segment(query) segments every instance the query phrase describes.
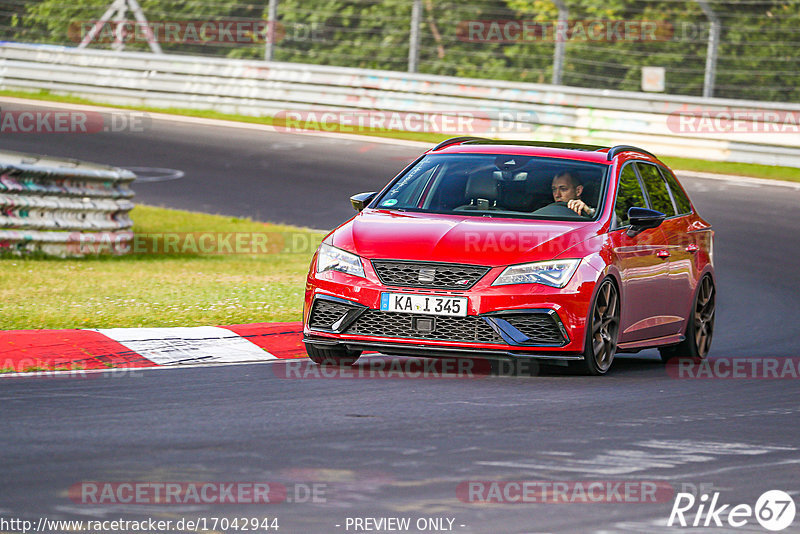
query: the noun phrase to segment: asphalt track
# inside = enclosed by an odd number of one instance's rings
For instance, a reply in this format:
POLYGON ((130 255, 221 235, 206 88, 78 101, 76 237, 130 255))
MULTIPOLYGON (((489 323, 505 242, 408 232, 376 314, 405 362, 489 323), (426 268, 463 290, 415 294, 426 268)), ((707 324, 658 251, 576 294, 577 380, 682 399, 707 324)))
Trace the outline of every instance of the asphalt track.
MULTIPOLYGON (((679 490, 705 487, 720 492, 720 503, 753 505, 765 490, 780 489, 800 497, 800 397, 797 379, 676 379, 651 352, 618 357, 609 376, 593 378, 550 372, 534 377, 491 376, 467 379, 287 379, 292 363, 106 373, 95 379, 3 380, 0 384, 0 518, 89 519, 211 517, 278 517, 282 533, 346 532, 347 517, 453 518, 453 532, 672 532, 680 529, 665 526, 673 503, 476 504, 460 501, 457 489, 463 481, 655 481, 679 490), (325 502, 204 505, 85 505, 70 500, 67 489, 82 481, 242 481, 325 485, 325 502)), ((350 217, 349 194, 378 188, 420 151, 414 148, 347 140, 153 121, 144 132, 88 135, 60 134, 2 136, 3 148, 87 159, 116 165, 181 169, 186 175, 176 180, 135 184, 138 202, 236 215, 327 229, 350 217)), ((717 328, 710 357, 712 362, 732 358, 798 358, 798 319, 800 191, 790 188, 700 179, 683 179, 700 213, 714 225, 718 294, 717 328)), ((738 532, 766 532, 752 519, 738 532)), ((728 528, 684 528, 688 532, 727 532, 728 528)), ((784 532, 800 532, 800 517, 784 532)))

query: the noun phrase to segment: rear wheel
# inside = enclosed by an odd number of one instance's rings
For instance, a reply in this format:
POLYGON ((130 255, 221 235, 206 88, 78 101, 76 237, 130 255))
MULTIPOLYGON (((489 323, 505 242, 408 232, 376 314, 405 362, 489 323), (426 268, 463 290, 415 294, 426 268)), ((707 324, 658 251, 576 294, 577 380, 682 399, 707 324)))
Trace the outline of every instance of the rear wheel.
POLYGON ((360 357, 362 351, 356 351, 348 350, 342 347, 320 348, 312 344, 306 344, 306 350, 308 355, 311 360, 320 365, 343 366, 352 366, 360 357))
POLYGON ((601 284, 595 297, 587 323, 587 333, 584 352, 584 359, 577 363, 578 368, 583 374, 594 375, 602 375, 606 373, 612 364, 617 345, 619 322, 619 297, 617 289, 612 280, 607 278, 601 284))
POLYGON ((688 323, 684 341, 677 345, 658 348, 664 362, 676 357, 683 357, 698 360, 705 359, 709 351, 713 335, 715 311, 715 285, 710 275, 706 275, 700 282, 695 298, 693 314, 688 323))

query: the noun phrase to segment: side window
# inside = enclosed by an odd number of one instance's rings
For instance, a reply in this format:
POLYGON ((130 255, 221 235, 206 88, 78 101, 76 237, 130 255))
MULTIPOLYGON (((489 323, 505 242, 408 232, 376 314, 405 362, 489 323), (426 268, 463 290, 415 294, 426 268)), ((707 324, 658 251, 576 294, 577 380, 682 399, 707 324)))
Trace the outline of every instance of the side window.
POLYGON ((691 213, 692 210, 690 200, 678 183, 677 180, 673 174, 665 168, 659 167, 659 168, 667 183, 671 192, 677 208, 680 215, 691 213))
POLYGON ((666 183, 655 165, 643 163, 636 163, 649 197, 652 209, 665 213, 668 218, 676 214, 666 183))
POLYGON ((406 208, 415 207, 418 200, 428 182, 439 167, 439 165, 435 165, 422 172, 417 174, 415 170, 422 170, 421 166, 411 170, 407 175, 402 178, 382 200, 381 206, 392 206, 396 208, 406 208), (395 200, 390 205, 386 202, 390 200, 395 200))
POLYGON ((646 207, 646 204, 639 181, 634 170, 633 165, 627 164, 623 169, 620 175, 620 179, 615 207, 615 213, 618 224, 618 227, 628 226, 629 224, 627 212, 630 207, 646 207))

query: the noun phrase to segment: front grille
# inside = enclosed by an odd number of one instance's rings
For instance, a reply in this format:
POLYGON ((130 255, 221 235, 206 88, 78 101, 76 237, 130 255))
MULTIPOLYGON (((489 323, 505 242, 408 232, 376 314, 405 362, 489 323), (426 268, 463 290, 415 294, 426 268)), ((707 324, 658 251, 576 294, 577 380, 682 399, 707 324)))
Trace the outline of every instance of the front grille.
POLYGON ((498 315, 497 318, 502 319, 506 321, 526 336, 533 342, 540 343, 549 343, 560 344, 566 341, 555 319, 551 314, 545 313, 535 313, 533 314, 507 315, 498 315))
POLYGON ((373 260, 372 264, 378 276, 383 284, 388 286, 411 287, 419 287, 449 290, 465 290, 470 288, 489 271, 490 267, 444 263, 373 260), (434 276, 432 281, 425 278, 425 274, 434 276), (421 270, 423 277, 421 281, 421 270))
POLYGON ((310 328, 326 330, 332 330, 332 325, 344 316, 352 307, 345 304, 322 299, 317 299, 314 303, 310 314, 309 325, 310 328))
POLYGON ((365 311, 344 333, 372 336, 432 340, 505 344, 503 340, 485 320, 477 316, 455 317, 435 316, 435 329, 431 332, 422 332, 414 330, 413 325, 414 318, 430 318, 430 315, 413 314, 386 312, 370 309, 365 311))

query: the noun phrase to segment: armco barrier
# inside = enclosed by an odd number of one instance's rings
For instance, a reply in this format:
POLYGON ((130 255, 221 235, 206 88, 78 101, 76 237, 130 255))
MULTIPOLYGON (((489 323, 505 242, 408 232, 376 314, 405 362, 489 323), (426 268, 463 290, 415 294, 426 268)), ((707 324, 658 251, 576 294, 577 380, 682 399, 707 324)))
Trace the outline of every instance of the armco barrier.
POLYGON ((14 152, 0 151, 0 251, 23 253, 35 251, 61 256, 80 256, 87 250, 81 243, 92 242, 91 252, 105 251, 119 253, 128 250, 132 236, 129 212, 132 208, 130 184, 135 178, 135 174, 127 170, 74 160, 32 155, 14 152))
POLYGON ((800 104, 791 104, 675 96, 487 80, 301 64, 82 49, 44 45, 0 44, 0 89, 49 90, 55 93, 76 95, 115 104, 204 109, 258 116, 272 116, 288 110, 370 110, 451 114, 470 112, 489 118, 485 130, 451 133, 506 138, 533 138, 541 140, 640 145, 660 154, 726 161, 750 162, 800 167, 800 136, 790 121, 800 116, 800 104), (720 127, 686 132, 676 127, 676 114, 691 112, 715 113, 726 112, 753 113, 738 121, 741 131, 732 133, 720 127))

